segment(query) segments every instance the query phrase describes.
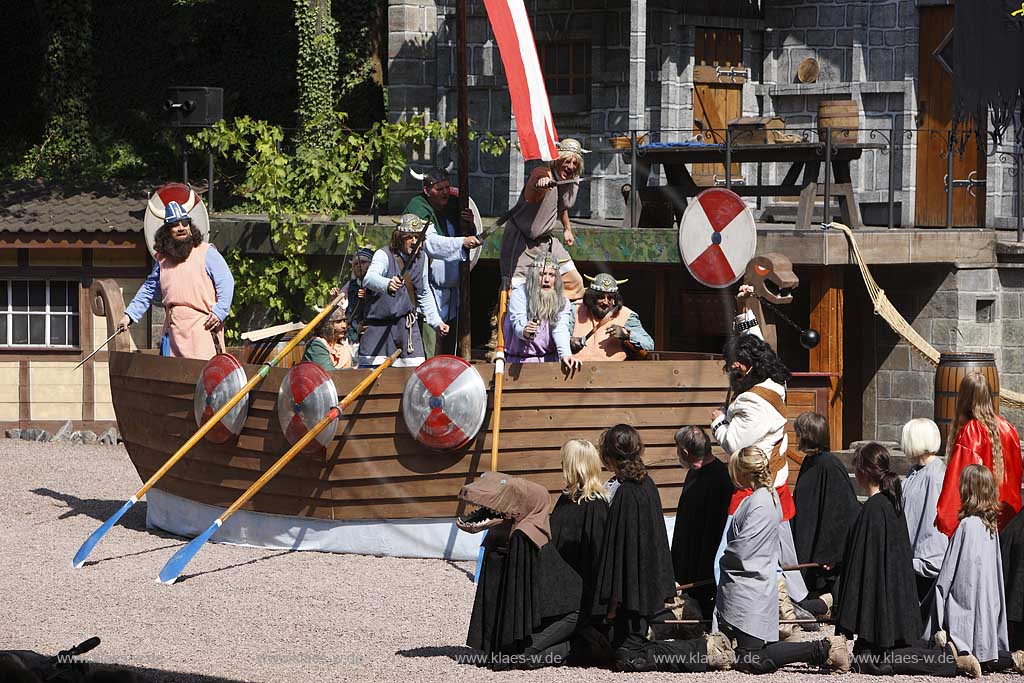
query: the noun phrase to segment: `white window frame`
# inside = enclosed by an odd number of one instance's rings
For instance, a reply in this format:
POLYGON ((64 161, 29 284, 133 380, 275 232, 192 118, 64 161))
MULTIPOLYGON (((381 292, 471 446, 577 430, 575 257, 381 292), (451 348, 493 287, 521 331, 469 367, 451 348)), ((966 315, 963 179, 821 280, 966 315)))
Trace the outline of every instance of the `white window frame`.
MULTIPOLYGON (((81 350, 81 309, 77 312, 50 310, 51 287, 52 282, 71 283, 76 285, 76 297, 80 293, 82 282, 73 278, 48 278, 44 279, 24 278, 3 279, 7 286, 7 294, 6 301, 0 301, 0 316, 6 318, 7 325, 5 338, 0 338, 0 350, 39 349, 81 350), (13 311, 13 290, 15 283, 31 283, 34 282, 43 282, 45 286, 46 303, 44 311, 35 311, 17 312, 13 311), (27 319, 33 315, 45 315, 44 344, 14 344, 13 339, 13 322, 16 317, 23 317, 27 319), (52 318, 62 318, 68 330, 68 344, 50 344, 51 322, 52 318), (76 346, 71 343, 73 336, 70 332, 72 328, 68 323, 68 318, 77 319, 79 342, 76 346)), ((31 339, 31 330, 29 326, 29 339, 31 339)))

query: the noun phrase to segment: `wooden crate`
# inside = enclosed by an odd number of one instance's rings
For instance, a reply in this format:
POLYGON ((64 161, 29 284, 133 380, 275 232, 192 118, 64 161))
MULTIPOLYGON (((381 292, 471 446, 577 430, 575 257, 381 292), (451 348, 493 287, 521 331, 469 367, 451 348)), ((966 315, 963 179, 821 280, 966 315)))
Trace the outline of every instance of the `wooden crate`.
POLYGON ((754 117, 739 117, 727 123, 732 135, 732 143, 737 146, 761 144, 772 144, 777 141, 776 134, 783 132, 784 122, 781 117, 754 117))

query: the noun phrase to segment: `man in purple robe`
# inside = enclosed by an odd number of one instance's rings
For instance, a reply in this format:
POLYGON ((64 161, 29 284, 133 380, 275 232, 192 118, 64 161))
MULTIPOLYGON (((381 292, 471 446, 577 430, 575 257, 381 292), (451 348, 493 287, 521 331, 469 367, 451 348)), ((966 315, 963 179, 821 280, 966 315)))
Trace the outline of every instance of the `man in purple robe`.
POLYGON ((566 370, 578 369, 582 363, 572 357, 569 340, 573 323, 570 305, 563 293, 563 286, 556 261, 548 252, 534 260, 523 283, 512 288, 509 298, 507 314, 504 323, 504 332, 507 362, 513 363, 550 362, 560 361, 566 370))

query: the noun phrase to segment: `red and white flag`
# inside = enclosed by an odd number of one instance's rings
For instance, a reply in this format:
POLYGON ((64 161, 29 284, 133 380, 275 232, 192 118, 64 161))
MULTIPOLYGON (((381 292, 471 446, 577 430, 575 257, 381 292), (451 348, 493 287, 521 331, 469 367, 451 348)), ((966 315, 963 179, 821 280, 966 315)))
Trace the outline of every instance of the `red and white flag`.
POLYGON ((552 117, 548 98, 532 32, 523 0, 484 0, 489 19, 498 44, 510 91, 513 114, 516 120, 521 149, 526 160, 539 159, 549 161, 557 158, 557 134, 552 117))

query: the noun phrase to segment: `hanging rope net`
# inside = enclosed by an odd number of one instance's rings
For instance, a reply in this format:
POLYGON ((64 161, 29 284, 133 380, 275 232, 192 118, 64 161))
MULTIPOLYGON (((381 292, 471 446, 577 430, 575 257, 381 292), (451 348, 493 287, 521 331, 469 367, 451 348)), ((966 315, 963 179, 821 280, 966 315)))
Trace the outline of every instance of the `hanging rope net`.
MULTIPOLYGON (((921 336, 895 308, 888 299, 884 291, 874 279, 854 237, 852 230, 848 226, 834 222, 825 226, 842 232, 848 241, 854 260, 858 267, 873 305, 875 314, 881 317, 896 334, 933 365, 937 366, 940 359, 940 352, 921 336)), ((1017 408, 1024 408, 1024 394, 1001 387, 999 395, 1004 404, 1017 408)))

